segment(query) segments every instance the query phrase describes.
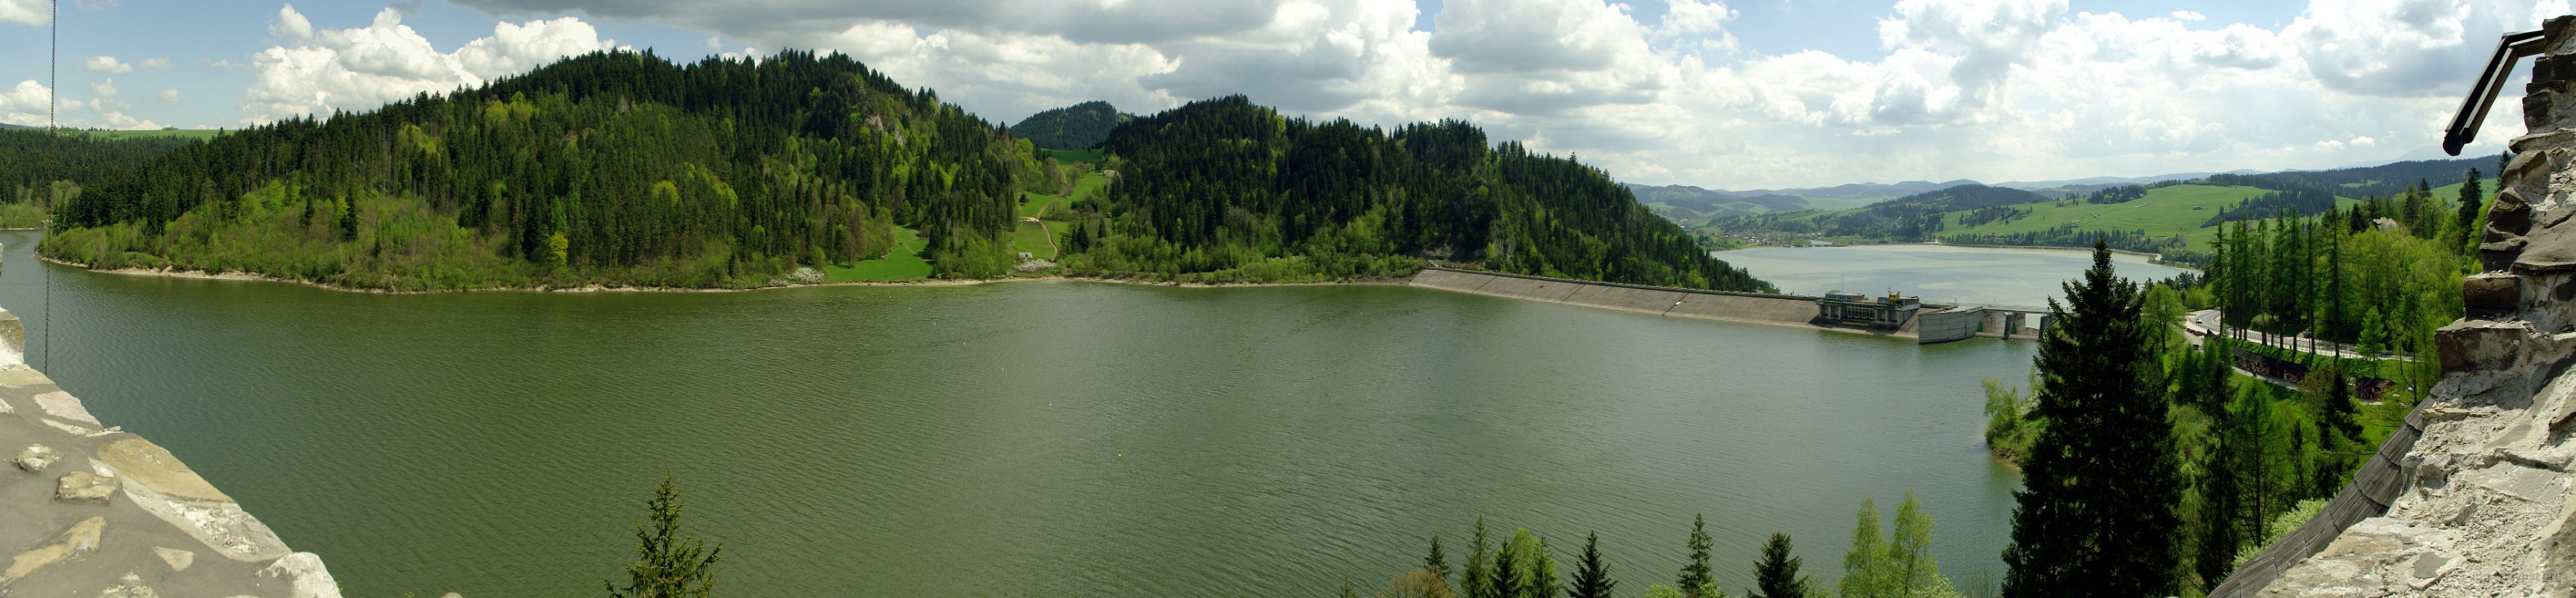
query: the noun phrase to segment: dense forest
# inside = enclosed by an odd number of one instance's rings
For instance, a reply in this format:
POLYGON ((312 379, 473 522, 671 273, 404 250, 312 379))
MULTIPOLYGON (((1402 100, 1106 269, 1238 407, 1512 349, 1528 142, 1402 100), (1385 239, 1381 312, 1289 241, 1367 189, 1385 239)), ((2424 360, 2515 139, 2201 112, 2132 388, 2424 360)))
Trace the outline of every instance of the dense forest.
POLYGON ((1074 273, 1160 272, 1177 279, 1212 282, 1390 275, 1411 271, 1420 256, 1507 272, 1641 284, 1734 290, 1770 289, 1744 271, 1711 258, 1689 233, 1644 208, 1605 172, 1564 158, 1535 154, 1515 141, 1490 146, 1483 131, 1459 120, 1405 125, 1390 133, 1344 120, 1317 122, 1288 117, 1237 96, 1200 101, 1120 126, 1104 144, 1117 182, 1074 223, 1077 250, 1064 264, 1074 273), (1095 242, 1090 231, 1107 231, 1095 242))
POLYGON ((998 255, 1021 187, 1044 182, 1049 170, 1029 146, 923 90, 909 90, 847 58, 789 51, 758 61, 715 58, 681 67, 648 53, 595 52, 473 90, 396 102, 373 112, 280 122, 180 148, 153 165, 100 182, 57 210, 57 231, 41 246, 46 254, 99 267, 135 266, 248 271, 355 287, 411 289, 618 284, 700 287, 756 285, 796 268, 887 253, 896 225, 918 229, 947 272, 969 272, 998 255))
POLYGON ((53 206, 79 193, 80 185, 104 179, 140 167, 191 141, 175 137, 150 137, 127 139, 100 139, 78 134, 49 135, 41 129, 14 127, 0 130, 0 192, 0 228, 40 228, 53 206))
POLYGON ((1392 135, 1342 121, 1309 124, 1234 97, 1201 102, 1116 128, 1102 162, 1060 166, 1034 145, 921 89, 909 89, 845 56, 789 51, 758 60, 715 58, 679 66, 645 51, 582 55, 477 89, 419 96, 370 112, 291 120, 179 146, 147 164, 104 176, 53 208, 54 232, 39 247, 48 256, 97 267, 241 271, 347 287, 404 290, 577 286, 746 287, 830 280, 894 257, 928 261, 922 276, 977 278, 1046 273, 1177 282, 1315 281, 1410 274, 1428 257, 1512 272, 1703 288, 1754 290, 1769 287, 1707 256, 1690 235, 1643 209, 1602 171, 1507 144, 1491 147, 1480 130, 1459 121, 1407 126, 1392 135))
POLYGON ((1009 127, 1009 134, 1032 141, 1039 148, 1069 150, 1089 149, 1102 143, 1116 126, 1131 120, 1136 116, 1118 112, 1111 104, 1101 101, 1090 101, 1067 107, 1051 109, 1037 113, 1009 127))

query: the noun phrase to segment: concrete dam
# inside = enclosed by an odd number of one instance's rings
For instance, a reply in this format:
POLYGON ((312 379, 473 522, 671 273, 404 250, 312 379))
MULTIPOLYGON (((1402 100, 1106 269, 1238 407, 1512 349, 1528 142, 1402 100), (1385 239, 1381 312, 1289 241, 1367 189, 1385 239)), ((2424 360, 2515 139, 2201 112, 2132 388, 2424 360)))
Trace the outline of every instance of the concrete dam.
POLYGON ((1915 304, 1904 300, 1882 301, 1851 295, 1816 296, 1716 291, 1587 281, 1426 266, 1407 285, 1466 293, 1690 319, 1793 326, 1912 339, 1924 345, 1979 337, 2032 340, 2048 322, 2043 310, 1966 305, 1915 304))

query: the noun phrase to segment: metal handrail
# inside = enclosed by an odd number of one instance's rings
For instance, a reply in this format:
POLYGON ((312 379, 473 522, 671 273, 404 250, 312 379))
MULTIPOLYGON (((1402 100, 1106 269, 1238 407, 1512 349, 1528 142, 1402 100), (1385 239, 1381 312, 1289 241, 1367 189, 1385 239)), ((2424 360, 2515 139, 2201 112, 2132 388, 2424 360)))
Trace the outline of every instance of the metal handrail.
POLYGON ((2511 73, 2515 62, 2520 58, 2537 54, 2542 50, 2544 33, 2541 29, 2504 34, 2497 49, 2477 83, 2470 91, 2444 136, 2443 149, 2448 155, 2457 156, 2463 147, 2474 140, 2486 114, 2490 110, 2506 79, 2511 73))

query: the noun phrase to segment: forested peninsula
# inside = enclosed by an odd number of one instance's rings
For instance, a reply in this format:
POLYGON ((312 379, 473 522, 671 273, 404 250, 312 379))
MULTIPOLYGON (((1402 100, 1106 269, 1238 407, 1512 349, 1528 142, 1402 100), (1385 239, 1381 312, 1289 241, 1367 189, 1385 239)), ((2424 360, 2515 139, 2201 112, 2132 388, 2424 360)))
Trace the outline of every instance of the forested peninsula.
POLYGON ((1309 122, 1233 97, 1199 102, 1116 126, 1098 154, 1050 152, 923 89, 911 89, 842 55, 789 51, 755 60, 715 57, 682 66, 645 51, 586 54, 485 86, 391 103, 375 111, 284 121, 181 145, 146 163, 80 181, 77 194, 23 194, 14 203, 45 202, 53 231, 38 248, 46 258, 101 269, 237 272, 343 288, 403 291, 586 287, 741 288, 847 281, 973 280, 1046 275, 1205 284, 1335 281, 1405 275, 1431 260, 1517 273, 1726 290, 1766 290, 1771 287, 1711 257, 1680 227, 1647 211, 1603 171, 1510 144, 1489 145, 1482 130, 1455 120, 1382 130, 1345 121, 1309 122))

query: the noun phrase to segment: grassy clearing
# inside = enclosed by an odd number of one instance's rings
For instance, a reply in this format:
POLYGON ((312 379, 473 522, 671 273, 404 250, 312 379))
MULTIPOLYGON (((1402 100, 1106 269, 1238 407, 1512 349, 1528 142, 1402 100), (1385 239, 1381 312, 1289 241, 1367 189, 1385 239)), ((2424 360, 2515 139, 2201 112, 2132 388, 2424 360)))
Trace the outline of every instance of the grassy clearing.
POLYGON ((1075 182, 1072 192, 1068 197, 1068 204, 1086 201, 1097 195, 1106 184, 1106 178, 1098 172, 1085 174, 1075 182))
POLYGON ((883 258, 861 261, 849 266, 829 265, 824 267, 827 282, 878 281, 907 281, 928 279, 932 272, 932 264, 921 254, 926 248, 927 240, 920 238, 913 229, 896 227, 898 246, 883 258))
POLYGON ((1024 191, 1021 203, 1018 208, 1018 216, 1024 218, 1041 217, 1051 205, 1058 200, 1057 196, 1024 191))
POLYGON ((1040 223, 1020 221, 1012 234, 1013 252, 1030 252, 1036 259, 1055 260, 1057 253, 1049 238, 1052 227, 1043 227, 1040 223))

